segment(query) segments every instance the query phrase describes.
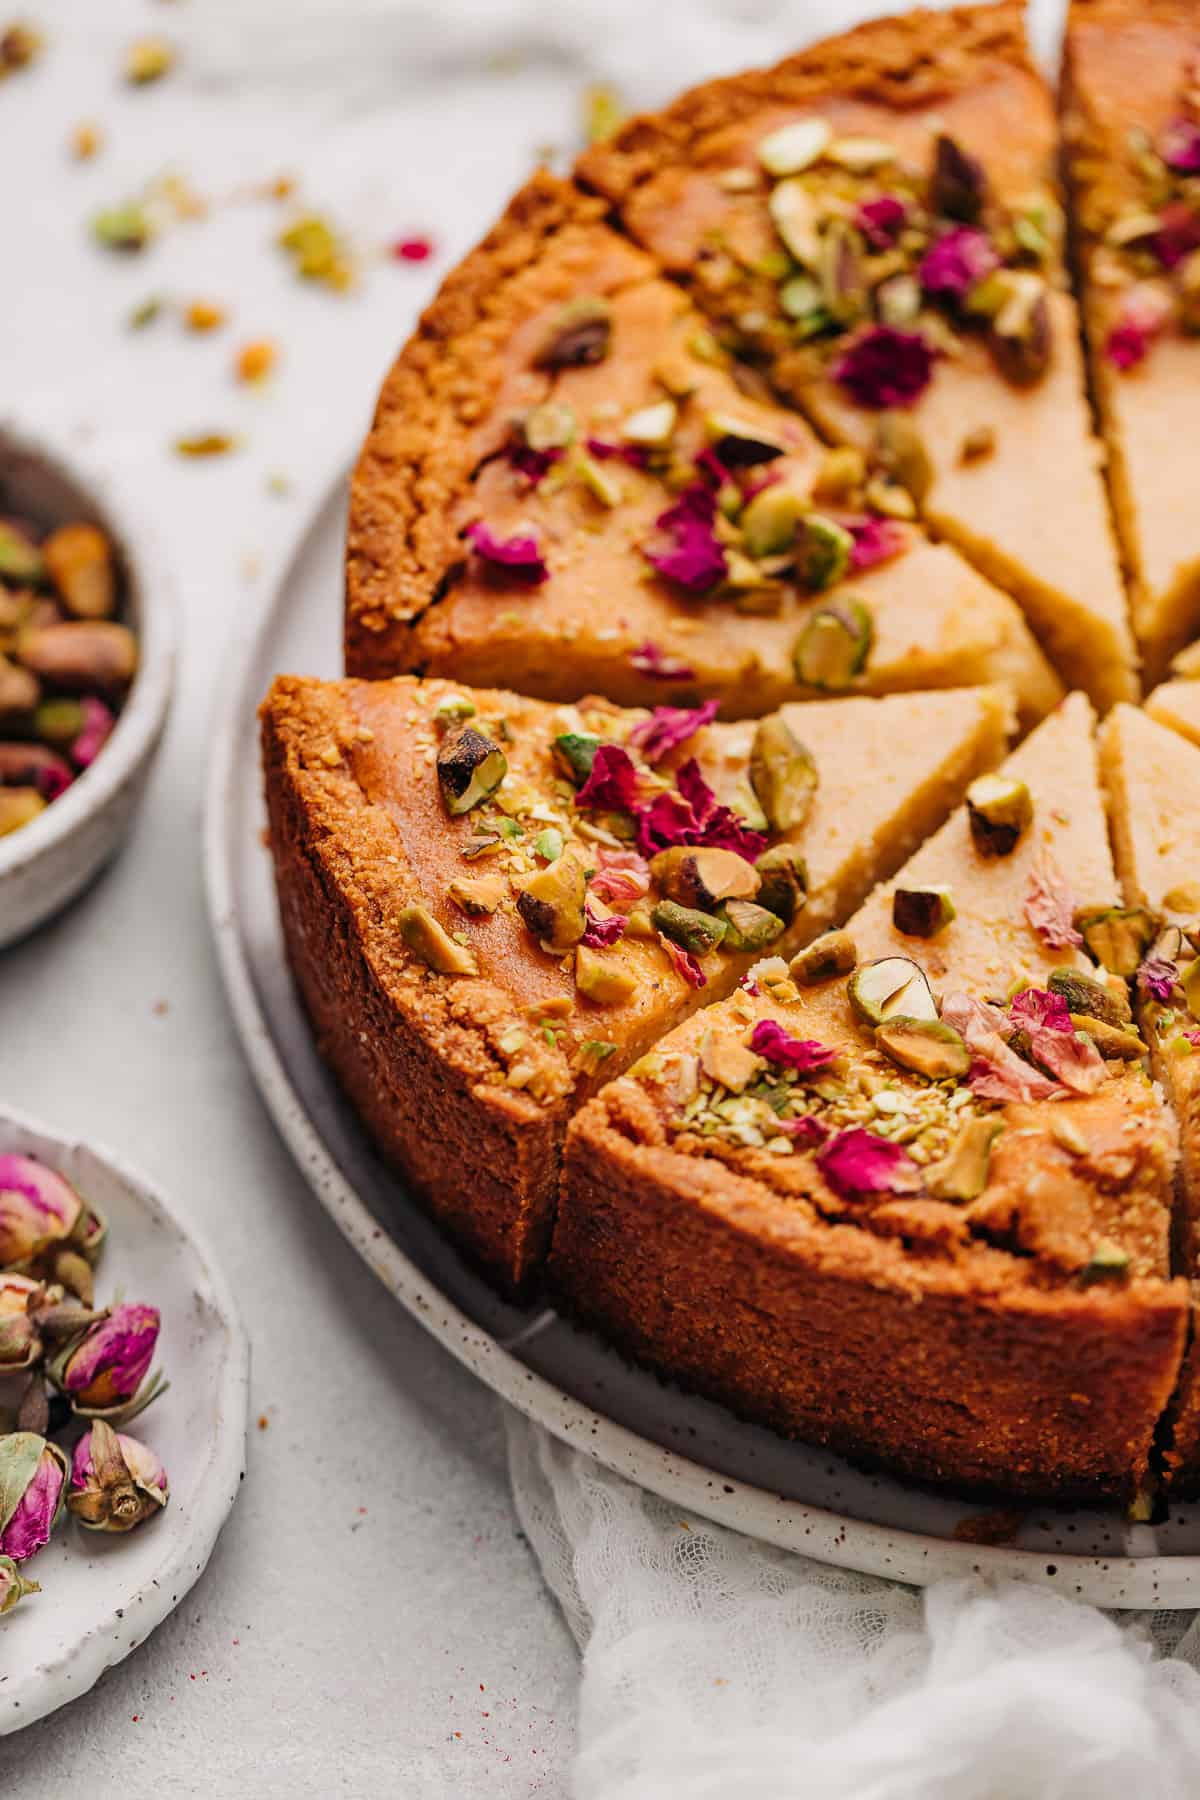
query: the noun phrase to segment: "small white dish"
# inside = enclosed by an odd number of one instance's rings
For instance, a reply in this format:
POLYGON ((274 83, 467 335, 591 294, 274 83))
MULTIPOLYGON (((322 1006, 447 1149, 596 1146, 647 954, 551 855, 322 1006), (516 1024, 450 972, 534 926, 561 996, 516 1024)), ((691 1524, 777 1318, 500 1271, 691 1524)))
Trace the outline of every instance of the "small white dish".
POLYGON ((42 1586, 0 1621, 0 1735, 19 1729, 88 1691, 106 1669, 121 1661, 171 1612, 201 1575, 244 1475, 249 1375, 249 1343, 225 1283, 208 1254, 149 1186, 108 1152, 85 1146, 19 1116, 0 1112, 0 1153, 27 1152, 60 1170, 108 1218, 109 1238, 97 1272, 97 1299, 110 1300, 119 1286, 126 1298, 157 1305, 163 1318, 156 1360, 172 1387, 128 1428, 157 1452, 168 1472, 171 1496, 165 1510, 124 1537, 85 1531, 69 1516, 62 1521, 45 1549, 22 1565, 22 1573, 42 1586))
POLYGON ((128 621, 139 638, 139 669, 111 737, 93 764, 32 823, 0 840, 0 949, 32 930, 75 897, 112 856, 128 831, 165 724, 173 683, 176 613, 168 574, 145 526, 117 489, 111 470, 93 461, 85 448, 55 429, 26 427, 0 420, 0 513, 26 513, 47 525, 66 520, 87 520, 101 525, 114 541, 124 572, 128 621))

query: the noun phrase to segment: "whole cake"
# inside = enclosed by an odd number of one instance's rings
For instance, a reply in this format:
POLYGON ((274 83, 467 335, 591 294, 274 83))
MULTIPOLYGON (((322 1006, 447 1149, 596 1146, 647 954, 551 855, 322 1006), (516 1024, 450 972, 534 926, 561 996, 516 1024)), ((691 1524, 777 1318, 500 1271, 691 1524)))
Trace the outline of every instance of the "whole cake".
POLYGON ((761 70, 705 85, 590 148, 570 181, 539 172, 446 282, 388 375, 353 480, 347 530, 344 681, 280 676, 262 705, 265 788, 287 954, 322 1052, 382 1153, 460 1248, 510 1295, 546 1294, 627 1354, 759 1421, 917 1480, 999 1495, 1154 1505, 1154 1491, 1200 1492, 1200 1351, 1192 1346, 1200 1283, 1200 713, 1200 605, 1187 447, 1200 259, 1200 40, 1185 0, 1073 0, 1058 107, 1027 53, 1019 5, 1004 3, 876 21, 761 70), (1074 268, 1100 425, 1092 422, 1074 268))

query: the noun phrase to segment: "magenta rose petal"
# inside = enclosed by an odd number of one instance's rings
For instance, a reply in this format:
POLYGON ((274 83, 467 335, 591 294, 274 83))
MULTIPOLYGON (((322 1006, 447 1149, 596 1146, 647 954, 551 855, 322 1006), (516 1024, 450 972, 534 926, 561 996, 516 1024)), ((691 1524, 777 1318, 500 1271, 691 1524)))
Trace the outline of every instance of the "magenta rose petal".
POLYGON ((877 1193, 910 1194, 919 1192, 924 1184, 920 1169, 904 1149, 860 1127, 854 1127, 831 1138, 817 1153, 817 1163, 828 1185, 840 1196, 850 1199, 877 1193))
POLYGON ((632 812, 639 801, 641 785, 636 767, 625 748, 603 743, 597 750, 587 779, 576 795, 576 805, 582 809, 632 812))
POLYGON ((659 515, 655 523, 656 536, 642 545, 642 553, 659 574, 692 592, 705 593, 723 580, 727 572, 724 551, 715 534, 716 500, 709 488, 700 483, 695 483, 682 491, 674 504, 659 515))
POLYGON ((904 331, 890 326, 877 325, 869 328, 859 336, 833 365, 833 377, 859 405, 873 409, 910 406, 918 399, 930 382, 938 353, 919 332, 904 331))
POLYGON ((634 726, 629 735, 629 742, 639 750, 647 763, 653 765, 715 719, 719 708, 718 700, 710 700, 693 709, 664 706, 655 708, 650 718, 634 726))
POLYGON ((477 521, 466 527, 464 534, 482 561, 518 581, 528 585, 537 585, 547 580, 549 571, 534 536, 516 536, 506 539, 498 538, 485 522, 477 521))
POLYGON ((751 1035, 750 1048, 769 1062, 778 1066, 791 1068, 802 1074, 818 1073, 828 1069, 838 1056, 838 1051, 813 1040, 802 1040, 791 1035, 774 1020, 766 1019, 757 1022, 751 1035))
POLYGON ((686 681, 695 679, 695 670, 680 658, 673 656, 652 641, 648 641, 630 653, 630 662, 634 669, 646 676, 665 681, 686 681))

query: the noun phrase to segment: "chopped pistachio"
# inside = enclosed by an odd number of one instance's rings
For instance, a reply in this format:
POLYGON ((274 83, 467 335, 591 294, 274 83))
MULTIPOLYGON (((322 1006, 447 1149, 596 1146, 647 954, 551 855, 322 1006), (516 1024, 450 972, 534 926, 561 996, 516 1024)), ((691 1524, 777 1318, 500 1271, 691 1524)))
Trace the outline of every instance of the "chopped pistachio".
POLYGON ((163 302, 159 296, 151 296, 139 304, 128 316, 128 325, 131 330, 142 330, 149 326, 162 314, 163 302))
POLYGON ((844 527, 818 513, 808 513, 803 517, 797 561, 797 571, 805 586, 814 591, 823 591, 842 579, 849 567, 853 544, 853 537, 844 527))
POLYGON ((911 327, 917 319, 922 307, 922 291, 917 277, 905 272, 899 272, 880 283, 874 294, 875 305, 881 323, 899 329, 911 327))
POLYGON ((611 343, 612 321, 610 303, 602 297, 582 297, 567 303, 560 311, 550 332, 534 360, 537 367, 555 369, 592 365, 606 359, 611 343))
POLYGON ((713 847, 676 846, 657 854, 650 863, 651 873, 668 899, 701 912, 709 912, 724 899, 755 899, 761 881, 754 867, 735 852, 713 847))
POLYGON ((573 462, 574 471, 592 496, 601 504, 610 509, 619 506, 623 497, 623 492, 619 479, 589 453, 578 451, 573 462))
POLYGON ((803 823, 811 808, 819 779, 816 763, 811 753, 795 734, 782 714, 777 713, 760 720, 755 730, 749 761, 749 775, 756 796, 773 831, 790 832, 803 823))
POLYGON ((857 955, 854 939, 845 930, 834 930, 821 935, 793 957, 788 967, 791 975, 799 983, 811 985, 837 975, 850 973, 855 967, 857 955))
POLYGON ((894 147, 883 140, 865 135, 848 135, 833 139, 825 152, 827 160, 854 174, 865 174, 895 160, 896 154, 894 147))
POLYGON ((651 916, 654 928, 692 954, 703 955, 716 948, 725 936, 727 927, 723 920, 710 914, 668 900, 660 902, 653 907, 651 916))
POLYGON ((841 446, 824 451, 813 490, 813 498, 845 504, 863 485, 867 475, 866 460, 861 451, 851 446, 841 446))
POLYGON ((1120 1280, 1128 1274, 1131 1260, 1128 1252, 1112 1240, 1105 1238, 1099 1240, 1094 1247, 1089 1262, 1080 1270, 1079 1279, 1082 1284, 1087 1285, 1105 1281, 1120 1280))
POLYGON ((809 167, 821 157, 832 138, 832 128, 824 118, 810 117, 780 128, 764 137, 757 145, 757 154, 760 162, 769 175, 777 179, 798 174, 809 167))
POLYGON ((705 1075, 718 1086, 739 1095, 762 1069, 762 1059, 745 1045, 737 1032, 728 1029, 712 1028, 703 1037, 699 1051, 700 1065, 705 1075))
POLYGON ((1193 1019, 1200 1020, 1200 956, 1185 964, 1179 971, 1179 981, 1190 1013, 1193 1019))
POLYGON ((534 852, 552 864, 563 853, 564 843, 562 832, 554 827, 548 827, 538 834, 533 843, 534 852))
POLYGON ((473 976, 478 974, 478 962, 473 952, 455 941, 423 905, 409 905, 398 916, 399 933, 407 947, 422 961, 437 972, 452 976, 473 976))
POLYGON ((497 789, 507 773, 507 760, 498 744, 471 725, 463 725, 460 730, 448 732, 438 748, 436 762, 438 778, 444 803, 451 816, 459 816, 473 809, 497 789))
POLYGON ((873 960, 855 969, 847 985, 847 996, 853 1011, 866 1024, 876 1027, 895 1016, 935 1022, 939 1014, 925 972, 913 959, 902 956, 891 956, 873 960))
POLYGON ((760 951, 775 940, 785 928, 783 919, 756 902, 745 900, 730 900, 720 907, 718 915, 726 923, 726 934, 722 942, 726 948, 736 951, 760 951))
POLYGON ((1050 1132, 1055 1141, 1072 1155, 1078 1157, 1087 1156, 1090 1147, 1087 1140, 1075 1120, 1059 1108, 1055 1110, 1050 1119, 1050 1132))
POLYGON ((555 737, 553 748, 555 762, 577 787, 582 785, 590 775, 596 753, 600 746, 600 739, 591 733, 581 732, 567 732, 555 737))
POLYGON ((1158 921, 1146 908, 1105 907, 1082 910, 1075 915, 1074 923, 1084 940, 1085 946, 1093 959, 1111 973, 1127 979, 1133 977, 1157 933, 1158 921))
POLYGON ((741 512, 739 522, 746 551, 751 558, 762 558, 780 554, 788 550, 793 543, 803 507, 797 494, 782 484, 774 484, 764 488, 747 503, 741 512))
POLYGON ((839 601, 821 606, 811 614, 795 646, 794 663, 797 680, 804 685, 834 691, 848 687, 864 667, 873 639, 873 621, 868 608, 855 597, 844 594, 839 601))
POLYGON ((1089 1037, 1104 1058, 1132 1061, 1140 1060, 1146 1053, 1146 1046, 1135 1031, 1117 1026, 1104 1019, 1071 1010, 1069 1016, 1075 1030, 1089 1037))
POLYGON ((904 414, 894 411, 882 413, 876 425, 871 459, 873 464, 909 493, 918 507, 924 502, 931 488, 934 474, 933 465, 923 437, 915 423, 904 414))
POLYGON ((824 316, 822 285, 813 277, 804 273, 790 275, 780 286, 778 296, 779 306, 786 316, 795 320, 803 320, 819 312, 824 316))
POLYGON ((875 1031, 875 1044, 898 1066, 936 1081, 946 1079, 961 1079, 968 1073, 972 1056, 959 1032, 936 1018, 914 1017, 896 1014, 885 1018, 875 1031))
POLYGON ((1011 854, 1021 835, 1033 821, 1033 803, 1029 789, 1023 781, 998 773, 978 777, 966 791, 966 804, 971 835, 978 850, 985 856, 1005 856, 1011 854))
POLYGON ((786 249, 805 269, 816 270, 820 257, 820 243, 817 206, 813 196, 800 179, 784 179, 773 189, 768 202, 768 209, 775 228, 786 249))
POLYGON ((584 1074, 594 1074, 617 1051, 617 1044, 606 1040, 586 1039, 579 1044, 574 1057, 575 1066, 584 1074))
POLYGON ((613 958, 581 943, 576 950, 575 969, 576 987, 586 998, 598 1004, 621 1004, 633 995, 637 987, 636 977, 629 969, 613 958))
POLYGON ((528 447, 535 451, 565 448, 573 443, 577 435, 577 421, 573 408, 563 403, 548 401, 528 411, 522 425, 522 434, 528 447))
POLYGON ((926 1168, 925 1180, 928 1191, 938 1199, 968 1201, 978 1197, 987 1185, 991 1153, 996 1140, 1003 1130, 1003 1123, 994 1117, 984 1115, 965 1119, 946 1154, 926 1168))
POLYGON ((585 907, 588 867, 578 850, 569 850, 524 883, 517 898, 517 909, 528 929, 543 945, 554 951, 566 950, 577 944, 584 934, 587 924, 585 907))
POLYGON ((937 935, 955 919, 956 911, 949 886, 931 885, 923 888, 898 887, 894 890, 892 914, 895 929, 905 935, 929 938, 937 935))
POLYGON ((985 424, 974 428, 963 438, 959 452, 959 463, 970 464, 987 459, 994 453, 996 446, 996 434, 993 427, 985 424))
POLYGON ((806 861, 794 845, 779 844, 761 854, 755 864, 761 883, 758 896, 759 903, 788 925, 806 902, 808 881, 806 861))
POLYGON ((509 891, 506 877, 498 874, 471 879, 456 878, 449 883, 448 893, 453 902, 470 916, 486 916, 495 912, 509 891))
POLYGON ((619 91, 610 84, 601 82, 588 83, 584 90, 584 135, 589 145, 611 138, 626 118, 626 110, 619 91))
POLYGON ((868 293, 858 236, 850 225, 839 219, 830 223, 821 241, 820 274, 824 305, 831 318, 843 326, 861 317, 867 309, 868 293))
POLYGON ((646 938, 654 936, 655 932, 652 916, 652 907, 649 899, 642 899, 633 905, 626 917, 626 936, 633 938, 637 937, 646 938))
POLYGON ((0 578, 19 583, 41 583, 45 578, 46 572, 42 552, 32 538, 21 527, 0 518, 0 578))
POLYGON ((1102 982, 1083 971, 1067 967, 1052 969, 1046 983, 1048 990, 1064 999, 1070 1012, 1085 1014, 1116 1027, 1124 1026, 1131 1016, 1122 986, 1120 998, 1102 982))
POLYGON ((348 250, 328 221, 318 215, 309 215, 296 220, 280 233, 276 243, 291 256, 297 274, 303 279, 315 281, 340 291, 351 287, 354 277, 353 264, 348 250))
POLYGON ((441 702, 437 708, 434 717, 439 728, 445 728, 460 723, 476 715, 477 709, 474 703, 463 696, 451 695, 441 702))
MULTIPOLYGON (((707 435, 721 460, 729 467, 749 466, 772 460, 784 453, 786 445, 782 438, 771 433, 759 425, 725 412, 713 412, 706 415, 704 423, 707 435)), ((740 508, 741 496, 738 492, 737 503, 740 508)))
POLYGON ((998 366, 1008 379, 1018 385, 1028 385, 1040 379, 1048 367, 1051 349, 1052 329, 1044 279, 1027 271, 1006 271, 1010 286, 1010 297, 992 319, 990 342, 998 366))
POLYGON ((649 447, 660 447, 668 443, 675 428, 678 411, 675 400, 665 399, 641 409, 626 417, 620 428, 622 438, 629 443, 649 447))
POLYGON ((154 227, 147 212, 140 203, 132 202, 121 206, 105 209, 94 215, 91 222, 93 236, 104 248, 124 252, 138 252, 146 248, 154 234, 154 227))

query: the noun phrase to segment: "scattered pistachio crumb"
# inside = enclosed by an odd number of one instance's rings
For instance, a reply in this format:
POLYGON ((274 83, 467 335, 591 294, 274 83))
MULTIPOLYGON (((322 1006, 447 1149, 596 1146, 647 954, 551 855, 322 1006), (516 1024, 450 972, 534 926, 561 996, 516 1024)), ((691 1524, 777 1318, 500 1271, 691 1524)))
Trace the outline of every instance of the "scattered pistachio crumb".
POLYGON ((116 207, 100 210, 91 220, 92 235, 98 243, 106 249, 130 253, 143 251, 154 237, 154 227, 146 210, 140 202, 130 202, 116 207))
POLYGON ((292 492, 291 478, 285 473, 280 471, 269 472, 266 478, 267 491, 275 497, 286 497, 292 492))
POLYGON ((295 221, 279 235, 277 242, 291 257, 297 273, 304 279, 317 281, 337 291, 345 291, 354 281, 354 265, 348 249, 328 222, 318 215, 307 215, 295 221))
POLYGON ((586 86, 583 96, 584 134, 587 143, 593 144, 610 138, 626 118, 626 109, 619 93, 613 86, 599 81, 586 86))
POLYGON ((160 297, 152 296, 143 302, 131 312, 128 318, 129 328, 136 330, 141 330, 153 323, 161 314, 163 303, 160 297))
POLYGON ((147 85, 164 77, 174 65, 177 56, 173 45, 165 38, 154 36, 137 40, 127 48, 124 60, 124 74, 126 81, 133 85, 147 85))
POLYGON ((209 432, 182 436, 175 439, 173 447, 179 455, 190 458, 206 458, 230 453, 239 447, 239 438, 229 433, 209 432))

